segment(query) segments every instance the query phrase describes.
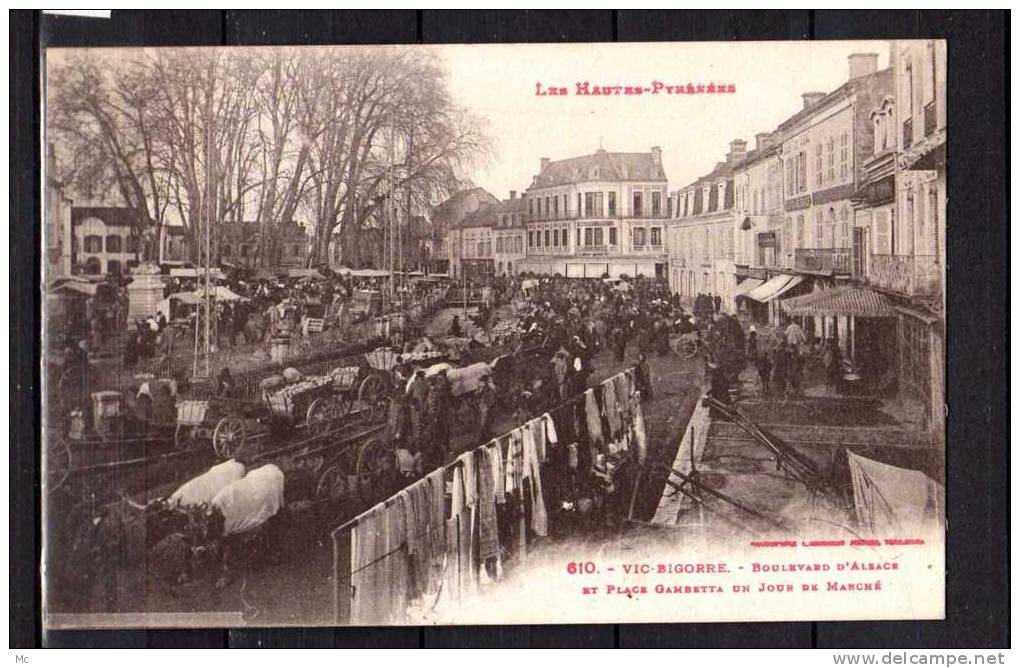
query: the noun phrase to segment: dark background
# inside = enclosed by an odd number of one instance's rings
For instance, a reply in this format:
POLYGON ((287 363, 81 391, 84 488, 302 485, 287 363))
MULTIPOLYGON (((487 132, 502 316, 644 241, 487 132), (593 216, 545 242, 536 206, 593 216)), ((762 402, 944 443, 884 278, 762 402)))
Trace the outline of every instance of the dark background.
POLYGON ((46 16, 37 11, 10 11, 11 103, 11 251, 10 634, 11 647, 491 647, 787 647, 791 648, 896 647, 1009 647, 1009 553, 1008 293, 1007 104, 1007 11, 519 11, 114 11, 111 19, 46 16), (40 625, 39 439, 40 63, 42 46, 219 45, 844 39, 939 38, 948 39, 949 155, 947 330, 947 507, 946 621, 924 622, 527 626, 348 629, 279 629, 43 632, 40 625))

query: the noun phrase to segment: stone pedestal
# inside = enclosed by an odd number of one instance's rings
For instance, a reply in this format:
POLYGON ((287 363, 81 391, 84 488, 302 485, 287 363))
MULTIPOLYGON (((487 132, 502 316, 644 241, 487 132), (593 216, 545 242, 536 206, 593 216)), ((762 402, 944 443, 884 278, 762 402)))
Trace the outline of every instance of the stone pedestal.
POLYGON ((156 314, 159 306, 162 301, 165 284, 164 278, 160 273, 159 267, 152 263, 144 263, 133 269, 131 273, 132 281, 127 287, 128 293, 128 312, 127 319, 129 327, 133 326, 134 322, 156 314))

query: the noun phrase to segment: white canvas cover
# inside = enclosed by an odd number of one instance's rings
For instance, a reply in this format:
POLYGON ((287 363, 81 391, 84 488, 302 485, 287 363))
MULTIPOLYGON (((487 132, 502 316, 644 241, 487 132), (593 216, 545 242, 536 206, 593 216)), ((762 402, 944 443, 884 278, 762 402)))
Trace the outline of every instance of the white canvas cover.
POLYGON ((170 504, 184 507, 200 505, 204 503, 210 503, 219 492, 230 484, 243 478, 245 473, 244 465, 232 459, 213 466, 204 473, 188 481, 179 487, 169 498, 170 504))
POLYGON ((220 510, 224 518, 224 534, 228 535, 246 532, 257 528, 277 513, 284 504, 284 474, 276 465, 268 464, 250 472, 243 478, 232 483, 220 491, 212 501, 212 505, 220 510))

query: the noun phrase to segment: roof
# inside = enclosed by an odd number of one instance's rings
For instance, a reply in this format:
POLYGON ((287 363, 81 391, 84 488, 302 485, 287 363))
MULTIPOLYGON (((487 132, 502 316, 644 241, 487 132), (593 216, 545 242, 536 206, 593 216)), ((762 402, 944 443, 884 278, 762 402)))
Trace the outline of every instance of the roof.
POLYGON ((542 188, 595 180, 604 181, 667 181, 661 162, 657 163, 651 152, 633 153, 610 153, 600 149, 590 155, 549 162, 534 178, 531 188, 542 188))
POLYGON ((789 130, 795 126, 801 121, 829 105, 847 98, 862 88, 872 84, 877 79, 883 77, 892 78, 892 68, 888 68, 876 72, 849 80, 841 86, 828 94, 816 103, 800 110, 779 125, 777 130, 784 131, 789 130))
POLYGON ((757 148, 747 153, 744 159, 738 164, 733 167, 733 172, 745 169, 759 161, 777 155, 781 152, 782 144, 777 142, 763 148, 757 148))
POLYGON ((71 225, 77 225, 89 218, 97 218, 103 221, 108 226, 134 227, 140 224, 146 224, 150 222, 146 213, 130 207, 100 206, 90 206, 86 207, 71 206, 71 225))
POLYGON ((504 200, 495 204, 484 204, 476 210, 470 213, 452 227, 459 228, 490 227, 497 227, 500 215, 516 213, 523 214, 526 210, 525 201, 522 197, 510 200, 504 200))
POLYGON ((848 315, 858 317, 891 317, 895 315, 893 304, 887 297, 871 289, 858 286, 844 286, 820 291, 798 297, 782 300, 781 304, 784 310, 791 315, 833 316, 838 315, 848 315))
POLYGON ((696 186, 702 185, 708 183, 714 183, 722 179, 732 178, 735 167, 743 163, 731 163, 723 161, 716 164, 712 171, 707 174, 700 177, 694 181, 680 188, 677 192, 696 186))

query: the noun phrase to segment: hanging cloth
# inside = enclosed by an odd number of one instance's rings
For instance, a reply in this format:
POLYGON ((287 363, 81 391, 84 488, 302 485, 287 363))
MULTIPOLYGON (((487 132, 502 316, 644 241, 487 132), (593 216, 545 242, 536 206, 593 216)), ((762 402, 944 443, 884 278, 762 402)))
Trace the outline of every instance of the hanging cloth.
POLYGON ((478 490, 479 560, 483 564, 489 559, 497 557, 499 553, 499 544, 496 511, 496 492, 498 478, 495 474, 492 462, 495 448, 484 447, 478 450, 478 490))
POLYGON ((878 536, 896 537, 908 532, 936 527, 940 521, 943 495, 942 487, 922 472, 898 467, 862 457, 848 451, 848 458, 854 494, 855 508, 859 524, 878 536))
POLYGON ((488 461, 491 467, 492 478, 494 482, 495 503, 503 504, 506 502, 504 481, 505 477, 503 465, 503 443, 507 443, 508 439, 501 438, 497 441, 492 441, 486 448, 488 455, 488 461))
POLYGON ((610 431, 610 438, 616 438, 623 426, 623 422, 620 414, 620 410, 618 404, 618 398, 614 383, 609 380, 602 384, 603 392, 603 403, 604 411, 610 431))
POLYGON ((632 442, 635 447, 638 465, 643 465, 647 459, 648 449, 646 429, 641 403, 638 395, 631 395, 631 406, 633 433, 633 437, 632 442))
POLYGON ((542 488, 540 466, 537 449, 533 438, 524 438, 524 461, 526 481, 525 490, 529 495, 532 509, 531 526, 535 534, 539 536, 544 536, 548 534, 547 517, 542 488))

